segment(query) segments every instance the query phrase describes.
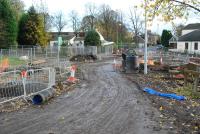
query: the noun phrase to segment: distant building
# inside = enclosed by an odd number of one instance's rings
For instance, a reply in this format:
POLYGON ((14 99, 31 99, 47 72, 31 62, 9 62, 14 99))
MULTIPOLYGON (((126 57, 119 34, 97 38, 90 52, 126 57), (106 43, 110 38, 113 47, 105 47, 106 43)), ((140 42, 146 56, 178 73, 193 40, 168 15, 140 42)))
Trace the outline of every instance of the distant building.
MULTIPOLYGON (((148 40, 147 45, 150 46, 158 44, 158 43, 160 40, 160 35, 153 33, 149 30, 147 32, 148 40)), ((145 38, 145 36, 143 35, 139 36, 136 38, 136 39, 140 37, 144 40, 145 38)), ((142 40, 140 40, 139 45, 140 48, 142 45, 142 40)), ((144 44, 143 45, 144 47, 144 44)))
POLYGON ((172 37, 169 41, 169 48, 172 49, 177 49, 177 45, 178 37, 174 36, 172 36, 172 37))
POLYGON ((60 35, 59 34, 58 32, 51 32, 49 33, 51 38, 50 39, 50 46, 57 46, 58 44, 58 36, 59 36, 61 36, 64 44, 66 45, 70 44, 67 42, 70 42, 68 41, 74 37, 83 37, 84 39, 85 33, 83 32, 77 32, 79 33, 75 32, 61 32, 60 35))
POLYGON ((184 27, 182 31, 182 35, 181 33, 182 36, 192 32, 196 30, 199 30, 200 28, 200 23, 192 23, 194 24, 189 24, 184 27))
MULTIPOLYGON (((76 47, 74 46, 84 46, 84 37, 86 36, 82 36, 86 34, 80 33, 82 34, 78 33, 77 35, 73 37, 69 40, 68 45, 76 47)), ((105 40, 103 36, 97 31, 97 33, 98 33, 100 37, 101 45, 102 46, 106 47, 107 46, 115 44, 113 43, 115 42, 110 42, 105 40)))
POLYGON ((178 38, 177 42, 177 46, 173 51, 183 52, 187 52, 191 54, 197 53, 200 54, 200 23, 193 23, 195 24, 190 24, 184 27, 182 31, 182 35, 178 38))
POLYGON ((147 33, 148 37, 148 45, 156 45, 157 43, 160 39, 160 35, 153 33, 149 30, 147 33))
POLYGON ((133 39, 135 39, 139 48, 144 48, 145 41, 141 36, 137 36, 133 39))

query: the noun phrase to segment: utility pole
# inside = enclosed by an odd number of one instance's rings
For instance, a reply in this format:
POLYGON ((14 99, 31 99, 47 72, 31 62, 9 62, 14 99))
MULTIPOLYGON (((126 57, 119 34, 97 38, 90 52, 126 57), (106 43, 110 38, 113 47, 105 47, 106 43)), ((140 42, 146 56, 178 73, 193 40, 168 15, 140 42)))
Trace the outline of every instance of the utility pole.
POLYGON ((147 44, 148 40, 147 33, 147 0, 145 0, 145 44, 144 57, 144 74, 147 74, 147 44))

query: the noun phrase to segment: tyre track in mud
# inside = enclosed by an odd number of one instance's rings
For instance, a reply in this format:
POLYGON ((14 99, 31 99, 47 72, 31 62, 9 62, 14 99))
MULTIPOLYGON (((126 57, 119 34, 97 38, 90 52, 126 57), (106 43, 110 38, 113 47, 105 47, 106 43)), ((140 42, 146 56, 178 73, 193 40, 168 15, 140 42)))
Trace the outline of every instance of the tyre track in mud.
POLYGON ((31 134, 35 133, 42 134, 47 134, 51 133, 60 134, 134 134, 163 133, 167 133, 170 131, 160 129, 155 131, 154 128, 159 126, 159 119, 160 113, 149 104, 147 97, 143 96, 135 84, 127 80, 117 73, 113 71, 111 64, 107 63, 98 63, 86 64, 81 67, 84 77, 79 86, 78 86, 67 94, 61 95, 48 105, 46 105, 42 108, 32 107, 28 109, 10 113, 0 113, 0 134, 31 134))

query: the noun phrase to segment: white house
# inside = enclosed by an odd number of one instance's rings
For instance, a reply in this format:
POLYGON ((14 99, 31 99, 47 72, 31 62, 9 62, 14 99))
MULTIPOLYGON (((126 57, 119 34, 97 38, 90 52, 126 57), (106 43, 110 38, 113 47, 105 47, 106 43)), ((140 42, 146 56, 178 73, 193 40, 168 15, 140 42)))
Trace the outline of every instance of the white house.
MULTIPOLYGON (((85 37, 75 36, 69 40, 69 45, 71 45, 75 47, 76 46, 84 46, 84 38, 85 37)), ((115 42, 110 42, 105 40, 103 36, 97 31, 96 31, 99 35, 100 36, 101 46, 105 47, 106 46, 113 45, 114 43, 115 42)))
POLYGON ((183 52, 187 52, 191 54, 197 53, 200 54, 200 23, 193 23, 195 24, 190 24, 184 27, 182 31, 182 35, 178 38, 177 44, 177 48, 173 49, 174 51, 183 52))
MULTIPOLYGON (((88 49, 92 49, 87 51, 92 51, 93 55, 95 53, 103 53, 101 52, 109 54, 112 53, 113 47, 114 42, 110 42, 105 40, 103 36, 97 31, 95 31, 99 34, 101 43, 101 47, 91 46, 86 48, 88 49)), ((82 51, 85 51, 84 40, 84 36, 80 36, 78 33, 77 35, 70 39, 68 43, 68 44, 70 47, 72 49, 76 51, 77 49, 80 50, 81 50, 80 53, 84 53, 82 51)), ((76 53, 75 51, 74 53, 76 53)))

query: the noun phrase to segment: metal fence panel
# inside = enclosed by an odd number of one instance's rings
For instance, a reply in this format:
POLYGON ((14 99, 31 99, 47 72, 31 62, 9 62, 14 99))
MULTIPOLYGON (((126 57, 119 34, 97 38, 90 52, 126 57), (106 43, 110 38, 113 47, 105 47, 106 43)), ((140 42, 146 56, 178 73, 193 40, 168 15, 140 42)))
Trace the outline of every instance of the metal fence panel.
POLYGON ((27 97, 28 96, 30 96, 37 93, 50 88, 54 85, 55 85, 55 69, 51 68, 41 68, 43 69, 29 70, 27 72, 27 77, 25 83, 25 88, 27 97))
POLYGON ((12 100, 16 99, 23 96, 24 94, 23 86, 21 78, 20 71, 10 71, 12 72, 8 72, 0 73, 0 103, 2 103, 12 100))
POLYGON ((55 86, 55 69, 53 68, 41 68, 43 69, 30 70, 26 71, 25 70, 26 74, 23 78, 21 75, 22 73, 19 71, 13 71, 0 73, 0 104, 3 103, 10 101, 11 101, 18 98, 30 96, 42 91, 47 90, 53 86, 54 84, 55 86))

